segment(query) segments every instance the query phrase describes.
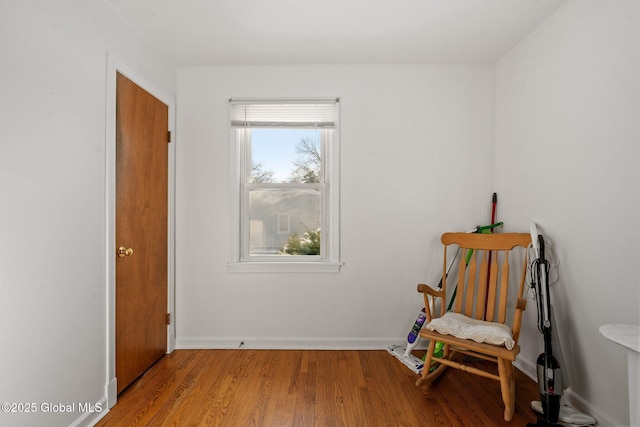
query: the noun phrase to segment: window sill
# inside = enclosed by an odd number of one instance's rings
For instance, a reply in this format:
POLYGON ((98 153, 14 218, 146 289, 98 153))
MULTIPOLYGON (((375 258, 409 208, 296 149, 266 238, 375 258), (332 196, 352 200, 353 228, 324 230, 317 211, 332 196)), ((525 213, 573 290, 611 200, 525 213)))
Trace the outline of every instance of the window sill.
POLYGON ((335 262, 229 262, 226 267, 228 272, 271 273, 339 273, 343 263, 335 262))

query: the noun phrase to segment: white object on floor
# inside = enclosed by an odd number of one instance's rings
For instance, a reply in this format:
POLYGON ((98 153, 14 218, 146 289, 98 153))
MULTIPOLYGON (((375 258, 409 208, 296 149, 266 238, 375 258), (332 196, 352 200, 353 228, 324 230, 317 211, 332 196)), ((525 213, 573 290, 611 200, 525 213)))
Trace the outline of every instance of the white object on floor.
POLYGON ((402 363, 410 369, 417 374, 421 375, 424 365, 424 361, 417 357, 412 355, 413 354, 406 355, 406 348, 399 345, 388 346, 386 350, 402 363))
MULTIPOLYGON (((575 409, 567 405, 562 405, 560 409, 558 421, 566 426, 591 426, 596 424, 595 418, 582 413, 575 409)), ((531 408, 542 416, 543 414, 543 409, 540 401, 531 401, 531 408)))

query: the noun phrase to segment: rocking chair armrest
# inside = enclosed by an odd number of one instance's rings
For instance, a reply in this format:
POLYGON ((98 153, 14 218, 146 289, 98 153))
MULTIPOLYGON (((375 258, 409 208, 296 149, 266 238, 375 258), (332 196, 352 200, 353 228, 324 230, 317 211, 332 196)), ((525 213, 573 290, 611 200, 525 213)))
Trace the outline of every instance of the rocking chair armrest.
POLYGON ((444 290, 439 290, 439 291, 434 289, 428 285, 424 284, 418 284, 417 287, 417 291, 424 294, 437 298, 444 298, 445 294, 444 290))
MULTIPOLYGON (((437 317, 435 309, 435 302, 436 298, 440 298, 445 299, 446 295, 444 290, 436 290, 429 286, 425 284, 419 284, 417 287, 417 291, 423 294, 426 317, 426 323, 432 322, 433 318, 437 317)), ((444 303, 442 305, 444 308, 444 303)))

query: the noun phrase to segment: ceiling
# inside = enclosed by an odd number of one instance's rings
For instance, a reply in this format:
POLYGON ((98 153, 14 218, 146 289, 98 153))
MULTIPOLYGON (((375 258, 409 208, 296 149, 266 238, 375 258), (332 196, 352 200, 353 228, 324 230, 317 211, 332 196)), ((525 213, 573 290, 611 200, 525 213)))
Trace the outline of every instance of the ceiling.
POLYGON ((308 64, 429 64, 494 63, 569 0, 284 0, 103 0, 111 7, 150 44, 177 67, 204 65, 285 65, 308 64))

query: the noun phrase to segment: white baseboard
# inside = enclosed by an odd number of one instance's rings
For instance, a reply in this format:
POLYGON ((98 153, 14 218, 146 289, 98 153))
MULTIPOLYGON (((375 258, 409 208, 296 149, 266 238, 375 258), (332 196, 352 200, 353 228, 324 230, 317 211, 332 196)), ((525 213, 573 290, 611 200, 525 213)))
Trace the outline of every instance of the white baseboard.
POLYGON ((92 426, 96 424, 101 418, 105 416, 108 411, 107 405, 107 401, 106 396, 100 399, 99 401, 92 405, 90 405, 90 411, 84 412, 69 426, 71 427, 77 427, 92 426))
MULTIPOLYGON (((595 418, 598 426, 622 426, 624 423, 606 414, 597 408, 597 407, 577 393, 570 387, 569 387, 563 391, 563 399, 568 405, 578 410, 595 418)), ((535 363, 519 355, 513 365, 537 383, 537 368, 535 363)))
POLYGON ((110 381, 106 388, 107 404, 107 408, 109 409, 113 407, 116 403, 117 401, 117 380, 115 377, 114 379, 110 381))
POLYGON ((614 418, 598 409, 595 405, 585 399, 574 391, 570 387, 563 391, 563 398, 565 399, 566 403, 582 412, 588 414, 596 419, 598 426, 624 426, 626 423, 614 418))
POLYGON ((254 338, 250 337, 242 338, 220 338, 198 337, 176 338, 176 349, 237 349, 241 348, 250 349, 279 349, 316 350, 380 350, 394 344, 402 344, 402 340, 391 338, 359 338, 355 339, 349 338, 297 338, 275 339, 254 338))
POLYGON ((520 353, 517 357, 513 365, 522 372, 530 378, 537 383, 537 372, 536 363, 524 358, 520 353))

